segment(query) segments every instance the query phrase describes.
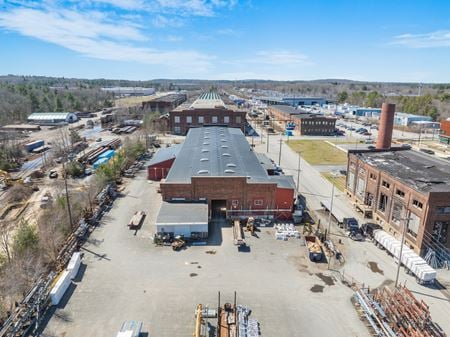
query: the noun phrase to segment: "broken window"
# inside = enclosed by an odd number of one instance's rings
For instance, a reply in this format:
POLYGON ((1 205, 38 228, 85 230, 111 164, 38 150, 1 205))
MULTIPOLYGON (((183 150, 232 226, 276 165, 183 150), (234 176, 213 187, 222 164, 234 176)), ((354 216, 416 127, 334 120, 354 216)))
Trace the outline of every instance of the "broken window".
POLYGON ((390 188, 390 183, 386 182, 388 181, 383 180, 382 182, 382 186, 388 189, 390 188))
POLYGON ((439 243, 446 244, 447 240, 448 228, 450 224, 450 221, 435 221, 433 227, 432 235, 433 239, 439 242, 439 243))
POLYGON ((400 203, 399 202, 395 202, 393 203, 392 214, 391 219, 393 223, 395 223, 397 226, 401 224, 402 222, 404 206, 400 203))
POLYGON ((422 209, 423 207, 423 203, 418 201, 419 200, 413 199, 413 206, 418 207, 416 208, 422 209))
POLYGON ((382 193, 380 193, 380 196, 378 205, 378 209, 382 212, 384 213, 386 210, 387 205, 388 201, 388 196, 382 193))
POLYGON ((410 213, 409 220, 408 228, 407 229, 407 233, 412 236, 416 238, 419 229, 420 221, 420 217, 413 213, 410 213))
POLYGON ((405 194, 406 193, 399 189, 396 189, 396 195, 402 198, 404 198, 405 194))

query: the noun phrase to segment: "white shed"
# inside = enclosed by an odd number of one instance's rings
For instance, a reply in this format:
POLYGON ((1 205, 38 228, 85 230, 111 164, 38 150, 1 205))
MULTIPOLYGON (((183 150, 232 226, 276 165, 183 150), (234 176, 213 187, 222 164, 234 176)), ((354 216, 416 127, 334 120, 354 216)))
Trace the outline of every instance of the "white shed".
POLYGON ((207 238, 208 234, 208 204, 206 203, 169 202, 163 202, 156 220, 156 231, 159 233, 173 233, 174 236, 182 235, 187 238, 191 237, 194 232, 195 237, 203 238, 207 238))

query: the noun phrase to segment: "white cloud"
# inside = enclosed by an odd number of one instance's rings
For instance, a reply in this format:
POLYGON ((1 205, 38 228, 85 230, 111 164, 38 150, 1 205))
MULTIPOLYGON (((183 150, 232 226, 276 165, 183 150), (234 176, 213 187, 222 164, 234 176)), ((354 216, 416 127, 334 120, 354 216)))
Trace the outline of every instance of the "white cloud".
POLYGON ((183 25, 183 21, 181 19, 174 17, 169 18, 169 17, 157 14, 152 20, 152 24, 156 27, 160 28, 171 27, 180 27, 183 25))
POLYGON ((106 4, 116 7, 128 10, 135 10, 144 9, 146 6, 145 2, 141 0, 92 0, 92 2, 106 4))
POLYGON ((34 38, 53 43, 92 58, 121 61, 132 61, 147 64, 157 64, 175 67, 187 67, 191 70, 202 71, 210 67, 211 56, 194 51, 185 50, 181 51, 166 51, 129 44, 149 40, 141 31, 124 23, 109 24, 102 15, 94 12, 81 14, 73 11, 63 9, 41 10, 25 8, 21 8, 0 13, 0 27, 34 38))
POLYGON ((411 48, 429 48, 446 47, 450 47, 450 31, 441 30, 433 32, 421 34, 404 34, 396 36, 392 39, 391 44, 405 46, 411 48))
POLYGON ((219 29, 216 34, 228 36, 233 36, 237 37, 241 35, 241 33, 231 28, 222 28, 224 29, 219 29))
POLYGON ((286 50, 280 50, 276 51, 259 51, 254 59, 255 62, 267 64, 272 65, 281 65, 285 66, 294 65, 308 65, 312 64, 304 54, 294 52, 286 50))
POLYGON ((179 42, 183 40, 184 39, 180 36, 170 35, 167 36, 163 38, 164 41, 173 42, 179 42))
POLYGON ((237 1, 235 0, 210 0, 212 1, 204 0, 157 0, 157 7, 159 6, 160 9, 177 13, 184 16, 214 16, 216 13, 216 9, 226 7, 230 9, 236 5, 237 1))

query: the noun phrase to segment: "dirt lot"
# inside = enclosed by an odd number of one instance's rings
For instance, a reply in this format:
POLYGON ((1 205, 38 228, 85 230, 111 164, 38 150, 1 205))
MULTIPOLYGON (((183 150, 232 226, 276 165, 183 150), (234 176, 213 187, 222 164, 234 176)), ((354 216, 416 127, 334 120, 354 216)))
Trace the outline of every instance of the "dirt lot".
POLYGON ((250 306, 254 317, 260 321, 262 336, 306 336, 310 337, 335 336, 369 336, 366 327, 359 320, 350 302, 351 290, 341 285, 327 269, 327 264, 314 265, 306 259, 305 249, 300 240, 280 241, 274 240, 274 228, 264 228, 258 233, 258 238, 245 236, 250 248, 240 253, 233 244, 231 228, 221 223, 215 223, 210 226, 210 246, 192 246, 180 252, 173 252, 169 247, 156 247, 150 242, 161 197, 156 192, 157 184, 147 182, 142 172, 124 191, 124 196, 118 199, 84 248, 84 260, 78 278, 57 309, 53 310, 42 336, 77 336, 114 337, 124 320, 143 320, 145 332, 158 337, 192 336, 194 325, 194 311, 197 304, 202 303, 213 307, 217 305, 217 292, 222 291, 222 301, 233 301, 233 291, 238 292, 238 303, 250 306), (142 229, 136 232, 128 230, 126 224, 134 212, 141 209, 147 212, 142 229), (207 254, 214 249, 216 254, 207 254))

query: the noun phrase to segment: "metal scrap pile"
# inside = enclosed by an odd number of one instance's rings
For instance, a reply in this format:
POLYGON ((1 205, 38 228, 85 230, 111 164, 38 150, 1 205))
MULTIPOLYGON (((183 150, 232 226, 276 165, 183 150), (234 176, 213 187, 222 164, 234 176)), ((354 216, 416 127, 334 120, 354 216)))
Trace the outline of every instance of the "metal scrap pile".
POLYGON ((260 335, 259 326, 259 322, 255 319, 249 317, 251 311, 249 308, 239 305, 237 306, 238 336, 243 337, 257 337, 260 335))
POLYGON ((376 290, 371 293, 367 288, 357 290, 352 299, 355 306, 361 317, 367 321, 374 335, 380 337, 405 337, 409 336, 418 337, 446 337, 445 332, 440 328, 438 324, 432 321, 429 309, 425 302, 417 300, 411 292, 405 286, 401 286, 393 290, 386 288, 380 290, 376 290))

